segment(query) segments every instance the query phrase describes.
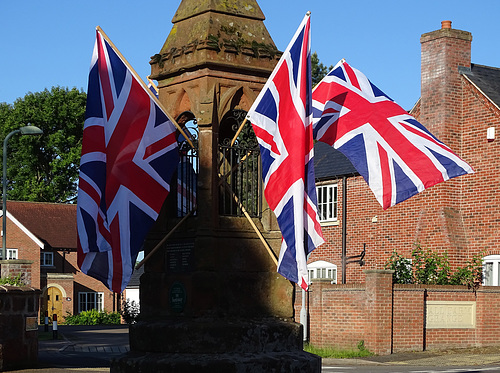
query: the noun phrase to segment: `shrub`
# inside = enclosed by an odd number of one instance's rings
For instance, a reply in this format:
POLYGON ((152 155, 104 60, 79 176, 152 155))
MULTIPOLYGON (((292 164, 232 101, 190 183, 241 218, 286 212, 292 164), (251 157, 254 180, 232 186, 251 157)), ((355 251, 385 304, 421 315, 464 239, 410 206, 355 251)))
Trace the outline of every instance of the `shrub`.
POLYGON ((412 253, 414 270, 414 283, 421 284, 426 284, 445 285, 449 284, 450 268, 448 258, 446 253, 441 255, 428 249, 424 250, 418 243, 412 253))
POLYGON ((482 282, 483 271, 482 262, 482 258, 484 255, 484 251, 476 254, 472 257, 470 261, 466 262, 464 267, 459 267, 455 273, 453 273, 450 279, 450 284, 455 285, 462 285, 467 286, 470 288, 477 289, 482 282))
POLYGON ((25 286, 25 284, 23 280, 23 273, 22 275, 21 273, 16 276, 10 277, 12 276, 1 278, 0 279, 0 285, 6 285, 21 286, 25 286))
POLYGON ((84 311, 75 315, 71 315, 68 311, 68 314, 64 317, 66 325, 119 325, 121 322, 121 317, 119 313, 115 312, 99 311, 92 309, 93 310, 84 311))
POLYGON ((129 325, 136 323, 139 316, 140 311, 140 307, 138 303, 134 301, 131 301, 127 299, 122 304, 122 308, 121 315, 126 323, 129 325))
POLYGON ((411 260, 406 258, 399 254, 394 250, 389 259, 386 263, 385 268, 386 269, 394 270, 393 279, 393 283, 404 284, 408 284, 413 283, 412 264, 411 260))
POLYGON ((469 261, 465 262, 464 267, 458 267, 455 272, 451 273, 448 257, 446 253, 441 255, 430 250, 425 250, 418 243, 412 253, 412 260, 406 258, 394 251, 384 267, 395 271, 393 275, 393 283, 406 284, 412 283, 421 284, 450 285, 464 285, 475 289, 481 284, 482 278, 482 260, 483 252, 475 254, 469 261))

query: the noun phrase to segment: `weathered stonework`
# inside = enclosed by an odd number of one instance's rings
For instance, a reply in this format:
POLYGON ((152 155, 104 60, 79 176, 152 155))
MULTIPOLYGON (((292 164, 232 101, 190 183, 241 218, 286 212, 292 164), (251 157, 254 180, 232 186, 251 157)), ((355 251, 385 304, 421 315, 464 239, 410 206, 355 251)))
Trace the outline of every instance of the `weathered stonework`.
MULTIPOLYGON (((281 56, 263 24, 264 17, 256 1, 218 0, 205 1, 183 0, 173 20, 173 27, 160 52, 151 58, 152 78, 158 81, 159 100, 174 118, 189 110, 197 120, 199 132, 198 142, 199 172, 197 176, 197 195, 198 207, 195 216, 189 218, 145 266, 140 285, 141 321, 130 327, 131 352, 112 363, 111 372, 164 371, 201 372, 320 372, 322 359, 303 351, 302 326, 293 322, 293 285, 275 271, 277 267, 245 217, 222 216, 219 212, 220 179, 219 144, 233 136, 236 129, 223 127, 223 117, 235 110, 248 111, 281 56)), ((273 214, 267 208, 261 219, 252 219, 276 255, 281 245, 281 235, 273 214)), ((172 209, 166 208, 145 244, 146 255, 179 220, 168 214, 172 209)), ((167 200, 166 205, 174 206, 175 202, 167 200)))

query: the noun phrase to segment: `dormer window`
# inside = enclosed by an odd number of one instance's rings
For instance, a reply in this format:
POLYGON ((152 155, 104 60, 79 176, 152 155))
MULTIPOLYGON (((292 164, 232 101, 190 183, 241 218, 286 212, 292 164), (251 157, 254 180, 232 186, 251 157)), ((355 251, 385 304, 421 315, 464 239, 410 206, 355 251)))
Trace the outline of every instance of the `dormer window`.
POLYGON ((327 185, 316 186, 318 207, 318 212, 320 223, 331 223, 337 221, 337 206, 338 202, 337 191, 337 184, 327 184, 327 185))

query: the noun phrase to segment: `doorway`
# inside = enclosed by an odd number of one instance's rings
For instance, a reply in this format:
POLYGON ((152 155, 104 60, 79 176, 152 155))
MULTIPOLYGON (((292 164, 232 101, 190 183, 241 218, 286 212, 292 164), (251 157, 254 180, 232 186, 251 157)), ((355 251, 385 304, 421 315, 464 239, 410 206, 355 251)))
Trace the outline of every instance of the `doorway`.
POLYGON ((63 322, 62 315, 62 294, 61 290, 56 287, 49 287, 47 290, 47 307, 49 319, 52 320, 55 313, 57 316, 58 323, 63 322))

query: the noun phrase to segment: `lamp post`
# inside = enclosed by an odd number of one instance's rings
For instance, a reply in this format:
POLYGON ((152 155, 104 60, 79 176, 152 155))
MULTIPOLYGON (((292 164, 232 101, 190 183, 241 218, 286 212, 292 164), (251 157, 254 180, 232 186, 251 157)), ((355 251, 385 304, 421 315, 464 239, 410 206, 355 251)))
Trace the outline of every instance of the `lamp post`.
POLYGON ((7 201, 6 197, 7 175, 7 143, 10 138, 14 135, 18 133, 22 135, 40 135, 44 132, 39 128, 35 126, 28 125, 20 128, 9 133, 5 138, 3 144, 3 176, 2 181, 3 191, 2 198, 3 196, 2 207, 3 214, 2 221, 2 259, 5 260, 7 259, 6 252, 6 228, 7 214, 6 209, 7 201))

